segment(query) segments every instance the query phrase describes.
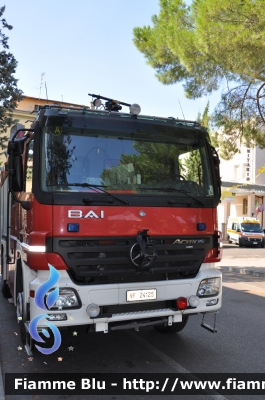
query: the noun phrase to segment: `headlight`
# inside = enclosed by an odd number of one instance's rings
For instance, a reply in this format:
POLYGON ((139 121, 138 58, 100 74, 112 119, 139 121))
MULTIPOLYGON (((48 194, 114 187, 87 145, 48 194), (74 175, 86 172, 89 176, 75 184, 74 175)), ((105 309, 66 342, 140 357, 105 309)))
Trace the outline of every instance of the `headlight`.
POLYGON ((51 308, 51 310, 55 310, 56 309, 61 310, 65 308, 78 308, 82 305, 81 304, 80 300, 75 290, 74 289, 66 288, 59 288, 59 295, 51 308))
POLYGON ((202 280, 200 284, 197 292, 197 296, 201 298, 202 297, 218 296, 220 289, 220 278, 209 278, 207 279, 202 280))

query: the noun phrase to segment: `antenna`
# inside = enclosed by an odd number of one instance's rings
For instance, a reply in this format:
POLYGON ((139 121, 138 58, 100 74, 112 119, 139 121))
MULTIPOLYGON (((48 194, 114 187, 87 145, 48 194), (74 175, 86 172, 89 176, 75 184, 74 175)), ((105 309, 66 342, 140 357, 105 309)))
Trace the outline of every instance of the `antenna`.
POLYGON ((48 96, 47 89, 46 80, 45 82, 46 96, 46 100, 48 100, 48 96))
POLYGON ((178 100, 180 107, 183 117, 184 121, 185 119, 185 118, 181 105, 180 101, 178 100))
POLYGON ((41 91, 43 82, 43 78, 45 74, 46 73, 42 73, 41 76, 40 87, 39 96, 39 100, 41 97, 41 91))

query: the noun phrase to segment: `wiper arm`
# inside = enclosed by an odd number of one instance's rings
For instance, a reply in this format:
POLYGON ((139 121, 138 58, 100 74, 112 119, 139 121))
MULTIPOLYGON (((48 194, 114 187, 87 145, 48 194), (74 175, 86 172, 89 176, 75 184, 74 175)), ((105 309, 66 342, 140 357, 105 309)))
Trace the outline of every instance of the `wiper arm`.
POLYGON ((166 192, 176 192, 181 193, 185 195, 195 201, 199 204, 203 206, 205 206, 206 205, 199 200, 189 194, 188 193, 186 190, 183 190, 175 188, 168 187, 166 188, 159 188, 155 187, 153 188, 139 188, 136 190, 154 190, 166 192))
MULTIPOLYGON (((71 184, 67 184, 67 186, 74 186, 85 187, 93 189, 95 191, 97 189, 115 199, 126 205, 130 205, 129 204, 128 202, 123 200, 116 196, 104 190, 103 187, 107 187, 108 186, 94 184, 82 183, 69 183, 71 184)), ((85 201, 87 200, 83 199, 84 202, 87 202, 85 201)))

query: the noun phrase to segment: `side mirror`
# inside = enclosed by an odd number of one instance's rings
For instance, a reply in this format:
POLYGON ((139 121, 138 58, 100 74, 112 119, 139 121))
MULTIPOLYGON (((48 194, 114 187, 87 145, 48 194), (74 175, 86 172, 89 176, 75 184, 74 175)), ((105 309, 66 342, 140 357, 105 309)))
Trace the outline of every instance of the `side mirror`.
POLYGON ((216 150, 213 146, 210 145, 214 167, 214 172, 216 177, 216 181, 218 186, 219 195, 221 199, 221 183, 220 170, 219 165, 220 167, 220 160, 218 154, 216 150))
POLYGON ((9 156, 15 156, 22 155, 24 151, 24 144, 25 140, 29 137, 25 136, 23 138, 17 139, 16 138, 13 142, 12 140, 8 142, 8 145, 7 152, 9 156))
POLYGON ((23 190, 23 174, 22 155, 24 151, 24 146, 25 140, 29 137, 25 136, 21 138, 9 141, 7 151, 9 156, 8 161, 8 168, 10 187, 11 191, 15 192, 19 192, 23 190))
POLYGON ((14 192, 21 192, 23 189, 23 175, 22 156, 21 155, 17 156, 9 157, 8 168, 9 175, 10 189, 14 192))

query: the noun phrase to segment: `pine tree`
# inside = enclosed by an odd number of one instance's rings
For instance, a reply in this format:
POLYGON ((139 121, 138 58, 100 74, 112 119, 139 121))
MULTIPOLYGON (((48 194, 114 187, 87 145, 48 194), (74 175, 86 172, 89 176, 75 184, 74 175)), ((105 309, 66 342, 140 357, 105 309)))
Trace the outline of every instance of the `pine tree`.
POLYGON ((148 62, 156 71, 157 78, 164 84, 171 84, 182 82, 187 97, 193 99, 210 94, 222 87, 223 93, 218 106, 215 111, 213 121, 217 129, 223 133, 219 135, 225 158, 229 158, 238 151, 241 142, 248 147, 257 145, 265 149, 265 29, 265 13, 264 0, 193 0, 191 6, 187 6, 183 0, 160 0, 160 14, 152 17, 153 26, 135 27, 134 32, 134 42, 139 51, 143 53, 148 62))

